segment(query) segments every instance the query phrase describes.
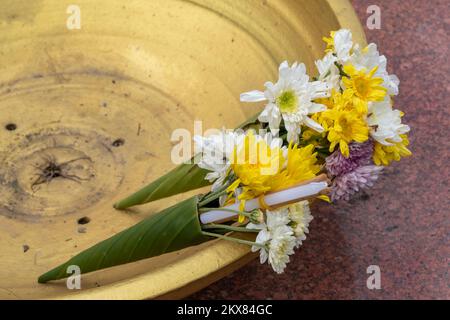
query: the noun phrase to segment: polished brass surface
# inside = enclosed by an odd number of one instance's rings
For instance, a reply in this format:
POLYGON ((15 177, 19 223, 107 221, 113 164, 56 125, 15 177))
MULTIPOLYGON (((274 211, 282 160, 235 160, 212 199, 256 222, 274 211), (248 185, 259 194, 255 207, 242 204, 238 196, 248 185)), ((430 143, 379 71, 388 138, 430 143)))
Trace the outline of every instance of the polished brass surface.
POLYGON ((205 286, 239 267, 252 258, 246 246, 217 241, 178 252, 82 276, 82 290, 68 290, 64 280, 40 285, 36 280, 39 275, 65 261, 73 255, 187 196, 182 195, 122 212, 113 209, 112 204, 175 166, 170 160, 171 132, 178 127, 193 130, 193 120, 203 120, 203 129, 236 126, 259 109, 261 105, 241 104, 238 97, 241 92, 261 87, 266 80, 276 80, 278 64, 284 60, 304 62, 313 71, 313 61, 321 56, 324 46, 321 38, 332 30, 345 26, 351 28, 357 41, 364 42, 362 29, 348 1, 340 0, 183 0, 77 0, 81 15, 81 29, 68 29, 66 21, 73 14, 66 9, 75 1, 57 0, 1 0, 0 5, 0 262, 0 298, 12 299, 23 298, 136 299, 162 297, 181 297, 205 286))

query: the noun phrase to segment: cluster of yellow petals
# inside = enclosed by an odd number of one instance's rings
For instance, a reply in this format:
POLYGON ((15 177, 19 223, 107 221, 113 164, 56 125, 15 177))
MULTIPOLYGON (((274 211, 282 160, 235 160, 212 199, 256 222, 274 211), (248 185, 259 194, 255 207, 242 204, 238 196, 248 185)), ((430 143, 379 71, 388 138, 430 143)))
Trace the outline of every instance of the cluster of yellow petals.
POLYGON ((314 152, 314 145, 309 145, 299 148, 298 146, 291 143, 288 148, 287 153, 287 160, 286 167, 270 179, 270 187, 272 191, 281 190, 306 180, 313 178, 321 170, 321 166, 317 164, 317 153, 314 152))
POLYGON ((231 169, 237 179, 226 189, 231 195, 238 187, 242 187, 242 191, 238 196, 238 200, 241 200, 241 210, 245 205, 245 200, 252 199, 271 191, 281 190, 292 186, 302 181, 313 178, 320 171, 321 166, 317 164, 317 153, 314 152, 314 146, 299 147, 291 143, 286 151, 279 147, 271 147, 264 139, 258 138, 250 132, 246 135, 242 144, 235 147, 231 163, 231 169))
POLYGON ((388 91, 382 85, 384 79, 374 76, 377 70, 377 66, 371 70, 362 69, 358 70, 352 65, 347 65, 343 67, 344 76, 341 78, 345 90, 341 91, 332 90, 330 98, 318 99, 317 102, 325 105, 328 109, 321 113, 314 115, 313 119, 319 122, 324 128, 326 132, 327 138, 330 143, 329 151, 333 152, 336 146, 339 145, 340 151, 345 157, 349 157, 349 149, 348 144, 353 142, 361 143, 369 139, 369 128, 366 121, 368 110, 368 103, 371 101, 382 101, 385 97, 388 91))
POLYGON ((379 143, 375 143, 374 148, 373 160, 376 165, 382 165, 386 166, 390 164, 390 162, 395 161, 399 161, 403 157, 409 156, 413 153, 406 147, 410 144, 406 134, 400 135, 403 141, 394 144, 390 146, 383 145, 379 143))
POLYGON ((233 154, 230 167, 237 179, 228 187, 227 191, 232 192, 239 186, 243 186, 243 191, 239 199, 251 199, 270 190, 270 179, 281 171, 285 162, 285 158, 283 154, 283 150, 278 146, 273 148, 263 139, 256 136, 250 131, 245 137, 242 144, 234 148, 233 154))
POLYGON ((348 76, 344 76, 342 80, 348 94, 352 96, 352 102, 356 111, 362 114, 367 114, 369 101, 383 101, 387 93, 387 89, 382 86, 383 82, 383 79, 378 77, 374 77, 378 67, 375 67, 368 72, 364 69, 358 70, 352 65, 347 65, 343 67, 343 71, 348 76))
POLYGON ((327 134, 327 138, 330 143, 329 151, 332 152, 338 144, 342 154, 347 157, 349 156, 349 149, 348 144, 354 141, 361 143, 365 141, 369 138, 369 129, 365 120, 366 114, 358 111, 354 104, 353 93, 349 90, 344 90, 343 93, 337 91, 333 91, 330 98, 324 99, 320 99, 318 102, 327 106, 327 110, 315 116, 315 118, 323 127, 327 134))
POLYGON ((369 130, 367 124, 361 116, 354 112, 348 110, 335 108, 329 110, 322 115, 322 125, 328 133, 327 137, 330 142, 330 152, 334 151, 337 144, 339 144, 340 151, 345 157, 349 157, 349 149, 348 144, 353 141, 361 143, 369 139, 369 130))
MULTIPOLYGON (((368 110, 369 102, 383 101, 386 98, 387 90, 383 85, 384 80, 377 76, 378 67, 375 67, 370 70, 363 68, 358 70, 353 64, 347 64, 339 68, 342 76, 342 88, 340 92, 333 91, 330 98, 319 99, 315 102, 326 105, 328 110, 314 115, 313 119, 318 122, 324 127, 326 137, 330 143, 329 149, 332 153, 338 144, 342 154, 347 157, 349 156, 349 149, 348 144, 353 141, 360 143, 366 141, 369 137, 369 129, 366 121, 368 110)), ((409 143, 407 135, 401 135, 403 140, 390 146, 385 146, 375 141, 373 160, 376 165, 387 165, 394 160, 397 161, 402 157, 411 155, 411 152, 406 147, 409 143)), ((329 37, 322 37, 327 46, 324 52, 335 54, 335 43, 334 39, 336 32, 332 31, 329 37)), ((303 134, 303 138, 311 143, 316 143, 322 137, 307 130, 303 134)), ((363 53, 368 52, 368 47, 363 49, 363 53)))

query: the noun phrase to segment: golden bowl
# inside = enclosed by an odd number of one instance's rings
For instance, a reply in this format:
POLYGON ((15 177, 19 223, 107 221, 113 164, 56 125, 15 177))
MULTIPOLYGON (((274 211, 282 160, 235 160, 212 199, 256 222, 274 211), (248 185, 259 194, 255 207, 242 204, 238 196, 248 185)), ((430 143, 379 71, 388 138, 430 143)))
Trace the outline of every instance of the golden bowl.
POLYGON ((343 26, 352 29, 356 41, 364 42, 364 33, 348 0, 183 0, 127 0, 33 0, 2 0, 0 4, 0 199, 0 298, 13 299, 69 298, 84 299, 129 299, 182 297, 202 288, 242 266, 254 257, 245 246, 216 241, 178 252, 89 274, 83 276, 81 290, 68 290, 65 280, 39 285, 36 277, 75 254, 187 196, 183 195, 124 211, 113 210, 112 204, 176 166, 170 161, 171 133, 179 127, 194 131, 194 120, 203 120, 203 132, 209 128, 234 127, 261 108, 261 105, 244 105, 239 102, 239 93, 261 87, 266 80, 276 80, 278 64, 284 60, 304 62, 313 73, 314 60, 321 57, 324 47, 321 37, 343 26))

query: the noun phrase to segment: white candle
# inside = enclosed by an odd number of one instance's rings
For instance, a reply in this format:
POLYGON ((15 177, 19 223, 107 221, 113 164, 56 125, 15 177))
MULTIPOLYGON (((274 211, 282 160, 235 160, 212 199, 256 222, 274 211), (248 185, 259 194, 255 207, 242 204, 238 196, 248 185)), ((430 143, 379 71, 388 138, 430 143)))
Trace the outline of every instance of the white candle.
MULTIPOLYGON (((291 187, 291 188, 268 194, 266 194, 264 199, 266 204, 271 207, 274 207, 281 204, 291 202, 316 195, 328 187, 328 183, 324 180, 319 182, 312 182, 308 184, 291 187)), ((200 215, 200 221, 204 224, 220 221, 236 216, 236 213, 218 210, 209 211, 200 215)), ((246 200, 245 207, 245 211, 251 211, 260 208, 260 204, 258 199, 246 200)), ((239 210, 240 202, 235 203, 225 207, 226 209, 239 210)))

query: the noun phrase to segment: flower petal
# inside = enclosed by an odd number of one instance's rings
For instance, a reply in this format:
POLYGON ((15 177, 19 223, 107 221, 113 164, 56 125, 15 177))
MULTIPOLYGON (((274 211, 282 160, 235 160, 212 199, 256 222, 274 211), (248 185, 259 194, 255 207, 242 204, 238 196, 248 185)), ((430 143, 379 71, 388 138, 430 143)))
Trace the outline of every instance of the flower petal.
POLYGON ((328 109, 327 108, 325 105, 316 103, 312 103, 310 107, 309 108, 309 114, 311 114, 324 111, 328 109))
POLYGON ((241 94, 240 97, 240 101, 245 102, 257 102, 266 100, 266 98, 264 94, 264 92, 258 90, 255 90, 247 92, 241 94))
POLYGON ((305 117, 304 120, 305 125, 314 130, 318 132, 323 132, 324 130, 322 126, 310 118, 309 117, 305 117))

